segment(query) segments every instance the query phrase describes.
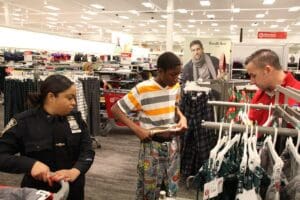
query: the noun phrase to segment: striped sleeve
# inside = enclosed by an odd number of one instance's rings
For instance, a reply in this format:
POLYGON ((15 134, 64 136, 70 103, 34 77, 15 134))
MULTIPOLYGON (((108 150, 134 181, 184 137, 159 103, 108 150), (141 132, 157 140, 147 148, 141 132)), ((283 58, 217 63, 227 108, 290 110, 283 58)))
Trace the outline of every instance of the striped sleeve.
POLYGON ((129 114, 132 112, 138 111, 142 109, 141 108, 140 96, 138 92, 137 87, 135 87, 121 99, 117 102, 117 103, 119 107, 124 113, 129 114))

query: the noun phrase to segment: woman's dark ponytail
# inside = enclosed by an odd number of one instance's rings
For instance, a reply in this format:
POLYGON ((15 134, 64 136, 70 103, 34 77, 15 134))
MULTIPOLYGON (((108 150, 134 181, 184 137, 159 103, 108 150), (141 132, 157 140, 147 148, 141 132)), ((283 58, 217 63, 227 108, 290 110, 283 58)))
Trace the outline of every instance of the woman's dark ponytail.
POLYGON ((27 103, 29 108, 32 108, 42 105, 43 101, 42 96, 40 93, 29 93, 27 99, 27 103))

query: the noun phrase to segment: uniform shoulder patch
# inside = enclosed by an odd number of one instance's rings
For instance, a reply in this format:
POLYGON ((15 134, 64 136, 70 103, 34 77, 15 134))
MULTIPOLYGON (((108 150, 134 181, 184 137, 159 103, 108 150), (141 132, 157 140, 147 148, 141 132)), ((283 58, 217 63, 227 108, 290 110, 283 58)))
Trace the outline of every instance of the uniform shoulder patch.
POLYGON ((4 133, 13 127, 17 125, 17 120, 15 118, 11 118, 11 119, 7 124, 0 134, 0 137, 2 137, 4 133))

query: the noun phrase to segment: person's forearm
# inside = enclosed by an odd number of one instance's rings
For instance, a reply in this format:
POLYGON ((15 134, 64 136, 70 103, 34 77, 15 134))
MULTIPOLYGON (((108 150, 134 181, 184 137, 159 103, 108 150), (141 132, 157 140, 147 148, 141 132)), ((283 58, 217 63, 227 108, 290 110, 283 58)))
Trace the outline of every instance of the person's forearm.
POLYGON ((142 128, 126 116, 126 114, 121 110, 117 104, 115 104, 112 108, 111 110, 116 120, 121 122, 128 126, 139 138, 141 138, 141 134, 139 133, 143 132, 141 130, 142 128))

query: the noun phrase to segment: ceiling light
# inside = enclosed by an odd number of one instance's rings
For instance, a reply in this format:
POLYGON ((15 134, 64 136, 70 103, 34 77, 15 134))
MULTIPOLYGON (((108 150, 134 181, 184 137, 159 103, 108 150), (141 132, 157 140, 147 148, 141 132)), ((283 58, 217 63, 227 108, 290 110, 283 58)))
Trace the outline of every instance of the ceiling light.
POLYGON ((231 17, 230 21, 234 21, 234 19, 235 18, 231 17))
POLYGON ((183 32, 188 32, 188 29, 182 29, 183 32))
POLYGON ((156 23, 157 21, 153 19, 152 19, 148 22, 152 23, 156 23))
POLYGON ((82 16, 81 15, 81 19, 86 20, 91 20, 91 18, 90 17, 82 16))
POLYGON ((127 16, 121 16, 123 15, 119 16, 119 18, 124 19, 129 19, 129 17, 127 16))
POLYGON ((209 0, 200 0, 200 5, 203 6, 210 6, 211 4, 209 0))
POLYGON ((119 24, 121 22, 117 20, 112 20, 113 23, 115 23, 119 24))
POLYGON ((90 4, 90 6, 95 8, 98 9, 104 9, 104 6, 103 6, 99 4, 90 4))
POLYGON ((211 26, 218 26, 218 23, 212 23, 211 26))
POLYGON ((215 15, 211 14, 207 14, 207 18, 212 19, 216 18, 215 17, 215 15))
POLYGON ((187 26, 190 28, 194 28, 196 26, 191 24, 187 26))
POLYGON ((142 5, 147 8, 153 8, 154 6, 152 3, 148 2, 143 2, 142 5))
POLYGON ((127 28, 134 28, 136 27, 132 25, 128 25, 127 28))
POLYGON ((54 21, 58 21, 58 19, 56 18, 50 17, 46 17, 47 20, 54 21))
POLYGON ((278 27, 277 23, 276 25, 271 25, 270 28, 278 28, 278 27))
POLYGON ((159 27, 163 28, 167 27, 164 25, 159 25, 159 27))
POLYGON ((94 29, 98 29, 99 27, 95 25, 91 25, 90 28, 94 29))
POLYGON ((145 24, 141 23, 140 22, 139 26, 143 27, 147 26, 145 24))
POLYGON ((168 15, 161 15, 161 18, 166 19, 168 18, 168 15))
POLYGON ((58 16, 60 14, 56 13, 46 13, 53 16, 58 16))
POLYGON ((129 12, 136 15, 140 15, 138 11, 134 10, 129 10, 129 12))
POLYGON ((281 23, 287 21, 284 19, 277 19, 276 22, 281 23))
POLYGON ((188 11, 185 9, 177 9, 177 10, 179 13, 186 14, 188 11))
POLYGON ((15 17, 11 19, 13 19, 13 20, 17 21, 21 21, 21 19, 16 17, 15 17))
POLYGON ((197 21, 194 19, 189 19, 188 21, 191 23, 195 23, 197 21))
POLYGON ((97 15, 97 12, 91 11, 87 10, 89 11, 85 11, 86 14, 93 15, 97 15))
POLYGON ((252 23, 251 26, 256 27, 254 26, 258 26, 258 23, 254 22, 256 23, 252 23))
POLYGON ((13 11, 17 12, 21 12, 21 8, 14 8, 13 11))
POLYGON ((300 26, 300 21, 298 21, 298 22, 293 25, 297 26, 300 26))
POLYGON ((220 32, 220 29, 214 29, 215 32, 220 32))
POLYGON ((18 13, 13 13, 12 16, 20 17, 21 15, 18 13))
POLYGON ((83 25, 79 24, 74 25, 78 27, 83 27, 83 25))
POLYGON ((286 32, 290 32, 292 30, 288 28, 284 28, 285 33, 286 32))
POLYGON ((59 8, 49 5, 43 7, 45 7, 45 8, 56 11, 61 10, 59 8))
POLYGON ((254 29, 249 29, 248 32, 254 32, 254 29))
POLYGON ((265 14, 256 14, 256 18, 264 18, 265 16, 265 14))
POLYGON ((300 10, 300 6, 295 6, 297 7, 291 7, 287 10, 290 12, 296 12, 300 10))
POLYGON ((175 23, 174 26, 180 27, 182 25, 179 23, 175 23))
POLYGON ((272 5, 275 1, 276 0, 263 0, 263 5, 272 5))
POLYGON ((158 32, 158 30, 156 29, 152 29, 153 32, 158 32))
POLYGON ((232 11, 232 13, 240 13, 240 8, 234 8, 230 11, 232 11))

